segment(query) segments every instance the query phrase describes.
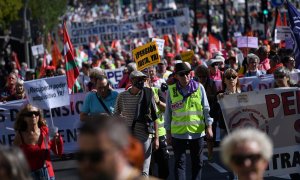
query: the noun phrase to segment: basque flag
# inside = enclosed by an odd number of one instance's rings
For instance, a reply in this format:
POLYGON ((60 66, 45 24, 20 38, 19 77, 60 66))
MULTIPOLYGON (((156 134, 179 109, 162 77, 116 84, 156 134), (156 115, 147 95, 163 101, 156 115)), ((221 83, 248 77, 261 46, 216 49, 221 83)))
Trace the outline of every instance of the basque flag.
POLYGON ((292 33, 292 37, 294 42, 293 49, 295 56, 296 64, 295 68, 300 69, 300 53, 299 49, 300 45, 300 14, 294 6, 288 1, 287 2, 288 11, 289 17, 290 26, 292 33))
POLYGON ((71 90, 73 86, 75 83, 76 79, 79 75, 79 70, 75 61, 74 55, 74 51, 73 46, 71 42, 67 31, 66 24, 64 21, 63 29, 64 51, 64 55, 66 72, 68 87, 71 90))

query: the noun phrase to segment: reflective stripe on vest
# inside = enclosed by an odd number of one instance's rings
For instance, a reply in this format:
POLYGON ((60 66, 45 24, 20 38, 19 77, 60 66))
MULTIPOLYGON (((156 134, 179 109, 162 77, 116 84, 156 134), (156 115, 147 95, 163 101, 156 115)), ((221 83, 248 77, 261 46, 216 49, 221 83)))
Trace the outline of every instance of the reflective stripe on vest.
POLYGON ((203 108, 201 104, 201 96, 202 96, 200 87, 193 93, 183 102, 183 97, 179 92, 177 89, 176 84, 174 84, 169 86, 169 91, 171 103, 172 112, 171 129, 171 133, 174 134, 199 133, 199 134, 203 132, 205 128, 204 118, 203 113, 203 108))
MULTIPOLYGON (((156 112, 159 116, 160 117, 156 120, 158 125, 158 133, 159 137, 162 136, 166 135, 166 131, 164 127, 164 118, 162 114, 163 112, 162 113, 159 109, 159 107, 157 107, 157 111, 156 112)), ((152 87, 153 93, 154 91, 154 97, 155 95, 158 99, 159 98, 158 93, 158 88, 154 87, 152 87)))

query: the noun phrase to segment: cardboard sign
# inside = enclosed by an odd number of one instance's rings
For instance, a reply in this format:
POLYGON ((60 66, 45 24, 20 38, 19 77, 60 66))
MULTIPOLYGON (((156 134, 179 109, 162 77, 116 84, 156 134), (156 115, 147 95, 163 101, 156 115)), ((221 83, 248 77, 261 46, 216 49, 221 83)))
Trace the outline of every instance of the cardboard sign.
POLYGON ((156 42, 150 42, 133 50, 132 53, 135 61, 137 65, 137 70, 140 71, 146 68, 159 63, 160 61, 159 53, 158 52, 158 48, 156 44, 156 42))
POLYGON ((194 51, 192 50, 190 51, 186 51, 181 53, 180 55, 182 59, 184 62, 188 62, 191 63, 192 61, 192 59, 194 55, 194 51))
POLYGON ((39 79, 30 81, 26 81, 24 82, 24 86, 27 98, 30 104, 31 104, 40 108, 42 108, 46 109, 59 107, 67 105, 71 104, 70 103, 70 98, 69 96, 67 82, 65 74, 64 76, 59 76, 48 78, 39 79))
POLYGON ((32 46, 31 48, 33 56, 37 56, 41 54, 44 54, 44 49, 43 44, 39 44, 41 45, 32 46))
POLYGON ((299 158, 300 142, 300 130, 299 125, 300 121, 299 116, 299 98, 300 88, 275 88, 266 90, 248 92, 229 95, 225 95, 219 102, 221 107, 226 126, 229 131, 239 128, 246 127, 251 127, 259 129, 266 133, 272 140, 274 145, 274 153, 269 164, 269 168, 265 171, 265 176, 269 176, 289 174, 293 173, 300 172, 300 162, 299 158))
POLYGON ((112 83, 114 89, 117 89, 118 87, 118 85, 121 80, 123 76, 123 74, 124 68, 118 68, 120 69, 105 70, 106 75, 108 79, 110 82, 111 83, 112 83))
POLYGON ((155 41, 158 47, 159 55, 162 56, 163 56, 164 52, 164 46, 165 40, 164 39, 152 38, 152 41, 155 41))
POLYGON ((251 48, 258 48, 258 38, 256 37, 240 36, 242 37, 238 37, 237 40, 237 47, 242 48, 242 47, 251 48))

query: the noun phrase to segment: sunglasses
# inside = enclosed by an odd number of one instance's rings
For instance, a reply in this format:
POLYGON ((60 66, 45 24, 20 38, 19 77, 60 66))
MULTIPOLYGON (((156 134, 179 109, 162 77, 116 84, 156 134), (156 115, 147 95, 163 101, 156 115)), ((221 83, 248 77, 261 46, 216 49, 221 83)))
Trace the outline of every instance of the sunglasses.
POLYGON ((278 75, 274 75, 274 78, 277 79, 282 79, 286 76, 282 74, 278 75))
POLYGON ((231 80, 232 79, 236 79, 238 77, 235 75, 229 75, 225 76, 227 78, 225 79, 231 80))
POLYGON ((40 112, 38 111, 30 111, 23 114, 25 117, 32 117, 32 115, 39 116, 40 114, 40 112))
POLYGON ((211 64, 212 67, 217 66, 219 66, 219 63, 215 63, 211 64))
POLYGON ((253 163, 255 163, 262 158, 262 155, 260 154, 250 154, 246 155, 240 154, 235 154, 237 155, 232 155, 231 158, 231 162, 233 162, 235 164, 240 166, 244 164, 245 160, 249 160, 248 159, 253 163))
POLYGON ((187 72, 181 72, 177 74, 181 77, 187 76, 191 73, 189 71, 187 72))
POLYGON ((97 163, 103 160, 104 158, 104 152, 98 150, 96 151, 92 151, 88 152, 84 151, 80 151, 76 153, 76 157, 77 161, 82 162, 86 160, 92 163, 97 163))

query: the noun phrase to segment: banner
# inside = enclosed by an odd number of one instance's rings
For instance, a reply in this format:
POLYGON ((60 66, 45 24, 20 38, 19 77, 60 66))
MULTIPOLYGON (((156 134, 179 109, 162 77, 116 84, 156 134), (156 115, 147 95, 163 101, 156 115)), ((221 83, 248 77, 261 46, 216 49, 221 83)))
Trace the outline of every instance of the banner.
POLYGON ((137 70, 140 71, 146 68, 159 63, 160 62, 160 58, 158 53, 158 49, 156 43, 157 42, 150 42, 133 50, 132 53, 135 61, 137 65, 137 70))
MULTIPOLYGON (((85 95, 84 93, 74 94, 70 95, 72 102, 68 101, 68 105, 56 108, 51 109, 54 123, 58 127, 58 131, 62 136, 64 143, 64 154, 70 153, 74 153, 78 149, 77 140, 80 124, 80 118, 79 118, 81 107, 83 103, 85 95)), ((14 131, 13 129, 17 114, 21 108, 25 103, 28 103, 27 100, 21 100, 15 101, 8 102, 4 104, 0 104, 0 144, 8 145, 12 145, 15 135, 14 131)), ((50 113, 48 108, 43 110, 43 114, 45 119, 47 120, 47 124, 49 125, 51 124, 50 119, 50 113)))
POLYGON ((29 102, 33 105, 37 106, 37 107, 46 109, 64 106, 64 105, 68 105, 70 103, 70 99, 68 89, 66 78, 65 74, 64 76, 57 76, 53 77, 34 80, 24 82, 24 86, 27 98, 29 102))
MULTIPOLYGON (((257 76, 239 78, 241 90, 242 92, 255 91, 263 90, 267 89, 274 88, 274 79, 273 75, 267 75, 260 77, 255 77, 257 76)), ((291 81, 295 84, 300 84, 300 73, 291 73, 290 75, 291 81)), ((218 91, 222 90, 222 81, 220 80, 216 80, 215 83, 216 87, 218 91)))
POLYGON ((88 44, 93 39, 98 39, 104 42, 120 39, 148 38, 149 38, 149 29, 153 29, 153 33, 157 36, 166 34, 185 33, 185 34, 189 33, 190 28, 189 19, 189 11, 187 7, 182 9, 161 11, 161 12, 146 13, 140 16, 124 20, 124 19, 119 20, 112 18, 103 18, 96 20, 92 22, 69 22, 68 27, 69 34, 73 45, 81 45, 88 44))
POLYGON ((194 51, 192 50, 188 51, 186 51, 181 53, 180 55, 183 61, 185 62, 189 62, 191 64, 194 54, 194 51))
POLYGON ((258 48, 258 38, 256 37, 240 36, 242 37, 237 37, 237 47, 242 48, 242 47, 251 48, 258 48))
POLYGON ((274 176, 300 172, 300 96, 300 88, 274 88, 276 89, 265 90, 257 92, 255 91, 237 94, 226 95, 219 101, 227 129, 231 131, 237 128, 246 127, 254 127, 260 129, 270 136, 273 141, 274 147, 274 154, 272 159, 269 164, 268 170, 266 171, 265 176, 274 176))
POLYGON ((118 85, 121 80, 123 76, 123 74, 124 68, 118 68, 120 69, 105 70, 106 75, 110 83, 112 83, 114 89, 117 89, 118 87, 118 85))

